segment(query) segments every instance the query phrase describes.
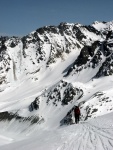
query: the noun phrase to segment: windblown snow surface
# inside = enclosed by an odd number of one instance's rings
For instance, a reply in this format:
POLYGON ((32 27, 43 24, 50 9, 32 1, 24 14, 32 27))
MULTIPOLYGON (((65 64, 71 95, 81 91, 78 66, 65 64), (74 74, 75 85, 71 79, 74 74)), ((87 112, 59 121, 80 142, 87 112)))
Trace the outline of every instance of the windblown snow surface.
MULTIPOLYGON (((100 116, 93 119, 89 119, 88 121, 81 120, 79 124, 75 124, 60 126, 57 124, 59 121, 59 112, 56 112, 53 107, 50 113, 46 116, 49 110, 47 109, 46 111, 44 104, 43 105, 43 112, 46 117, 47 120, 46 124, 34 125, 31 126, 28 121, 28 123, 22 123, 14 122, 14 124, 12 119, 12 122, 8 123, 8 121, 4 122, 0 124, 0 150, 13 150, 11 149, 20 150, 25 150, 25 149, 29 150, 33 149, 34 150, 45 150, 43 149, 50 150, 112 150, 113 148, 113 112, 106 114, 106 106, 109 110, 109 106, 113 104, 103 104, 105 110, 101 110, 101 106, 100 108, 98 102, 95 103, 97 109, 99 106, 100 112, 99 114, 100 116), (53 116, 54 110, 55 112, 55 121, 53 117, 53 116), (58 113, 58 117, 56 117, 57 115, 58 113), (51 119, 52 117, 53 121, 51 119)), ((106 93, 106 88, 112 100, 112 91, 113 87, 112 82, 113 84, 113 78, 107 79, 109 78, 104 78, 106 79, 102 79, 103 83, 100 87, 100 82, 95 81, 91 81, 85 85, 78 82, 77 85, 84 86, 86 86, 86 92, 84 96, 84 99, 89 99, 89 97, 98 91, 98 90, 103 91, 106 93)), ((26 101, 17 100, 16 103, 18 102, 18 106, 15 107, 24 107, 25 111, 24 114, 27 114, 26 108, 26 104, 30 102, 25 100, 26 101)), ((1 108, 5 109, 7 105, 9 110, 13 109, 14 101, 8 103, 8 101, 4 101, 1 108), (5 104, 5 108, 3 107, 5 104)), ((30 92, 25 93, 24 86, 24 88, 20 90, 23 90, 25 94, 23 97, 27 97, 28 94, 28 99, 30 99, 30 94, 31 96, 33 92, 33 97, 34 95, 34 89, 32 89, 32 87, 30 92)), ((59 109, 58 111, 60 111, 60 116, 64 116, 63 112, 59 109)), ((11 94, 11 99, 16 95, 14 94, 13 96, 14 90, 11 94)), ((26 86, 26 90, 28 91, 28 83, 26 86)), ((20 100, 20 95, 16 94, 17 98, 19 97, 20 100)), ((37 114, 36 110, 34 113, 37 114)), ((73 119, 73 124, 74 122, 74 117, 73 119)), ((89 103, 90 105, 90 102, 86 102, 89 103)), ((68 109, 67 107, 66 110, 68 109)))
MULTIPOLYGON (((83 38, 81 43, 76 37, 71 37, 71 28, 75 28, 73 24, 66 24, 66 28, 68 27, 64 36, 60 36, 60 33, 56 34, 57 31, 55 27, 55 33, 48 34, 46 27, 45 32, 41 28, 40 32, 46 33, 46 42, 43 39, 43 35, 38 34, 43 44, 39 48, 43 51, 38 51, 42 56, 39 62, 43 61, 37 65, 37 59, 35 55, 36 45, 32 43, 28 44, 30 40, 25 42, 26 44, 24 50, 22 42, 14 46, 15 40, 13 41, 12 48, 9 46, 10 40, 6 41, 6 43, 8 54, 2 53, 5 57, 1 64, 2 67, 5 62, 9 61, 5 67, 11 66, 7 69, 7 68, 1 71, 0 78, 2 82, 0 86, 0 150, 113 150, 113 79, 112 70, 113 36, 109 33, 110 38, 106 38, 110 23, 110 30, 113 30, 113 22, 107 23, 102 23, 96 22, 91 26, 94 26, 93 32, 90 31, 78 24, 75 25, 79 34, 86 35, 86 38, 83 38), (101 43, 93 46, 94 52, 84 64, 79 65, 81 50, 87 42, 90 47, 97 39, 101 43), (58 51, 62 45, 61 41, 63 42, 63 46, 64 51, 60 57, 55 58, 55 63, 54 61, 46 66, 47 61, 46 59, 54 57, 54 53, 50 55, 50 49, 56 47, 58 51), (81 116, 79 124, 75 124, 73 110, 74 105, 80 105, 81 116), (31 105, 35 100, 36 98, 39 108, 31 110, 31 105), (70 52, 65 54, 65 46, 67 40, 68 44, 70 52), (69 112, 71 112, 71 121, 65 122, 68 117, 69 112), (96 62, 96 66, 93 66, 95 56, 99 61, 96 62), (53 44, 51 47, 48 43, 47 37, 53 44), (104 53, 104 48, 109 50, 109 53, 104 53), (104 35, 102 31, 106 31, 104 35), (99 55, 96 54, 99 50, 99 55), (54 43, 55 38, 57 42, 54 43), (10 59, 7 58, 9 54, 10 59), (71 67, 71 73, 69 70, 71 67), (24 53, 25 56, 21 55, 24 53), (44 56, 45 60, 42 59, 44 56)), ((32 36, 36 32, 31 32, 29 40, 32 36)))
POLYGON ((102 116, 87 122, 80 122, 80 124, 76 125, 76 124, 66 127, 58 128, 54 130, 51 129, 43 131, 42 130, 38 131, 35 131, 35 134, 33 134, 29 137, 26 136, 23 140, 21 138, 21 141, 13 141, 13 139, 2 137, 0 139, 2 143, 4 142, 4 144, 9 143, 12 143, 4 146, 1 146, 0 149, 3 150, 9 150, 13 149, 18 150, 24 150, 26 149, 31 150, 29 149, 38 150, 45 150, 43 149, 50 150, 96 150, 112 150, 113 148, 113 123, 112 116, 113 118, 113 113, 111 113, 108 115, 102 116), (6 143, 4 141, 6 140, 6 143))

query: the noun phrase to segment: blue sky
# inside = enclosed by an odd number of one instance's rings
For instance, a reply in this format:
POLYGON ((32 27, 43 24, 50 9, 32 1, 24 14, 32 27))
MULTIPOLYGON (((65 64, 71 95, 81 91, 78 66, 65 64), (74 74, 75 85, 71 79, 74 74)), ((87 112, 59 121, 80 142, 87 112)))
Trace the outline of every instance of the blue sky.
POLYGON ((35 30, 40 27, 42 27, 48 25, 57 25, 61 23, 59 22, 80 23, 86 25, 92 24, 92 22, 97 21, 112 21, 113 19, 113 0, 0 0, 0 35, 8 35, 13 36, 11 35, 21 36, 25 35, 35 30))

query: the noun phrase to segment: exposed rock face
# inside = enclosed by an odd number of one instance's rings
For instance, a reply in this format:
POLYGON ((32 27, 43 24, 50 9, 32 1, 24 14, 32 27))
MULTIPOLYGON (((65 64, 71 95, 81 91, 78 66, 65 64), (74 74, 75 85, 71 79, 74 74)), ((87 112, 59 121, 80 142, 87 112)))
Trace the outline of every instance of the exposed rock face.
MULTIPOLYGON (((62 23, 57 26, 47 26, 40 28, 33 32, 21 38, 15 37, 7 38, 9 37, 0 37, 0 82, 1 86, 4 85, 12 84, 16 81, 21 82, 27 79, 31 79, 32 82, 39 81, 39 85, 43 79, 49 78, 50 85, 47 87, 50 87, 46 89, 46 83, 44 83, 43 88, 44 92, 35 97, 29 105, 31 110, 32 104, 33 104, 32 112, 35 107, 38 113, 39 121, 41 117, 45 119, 43 115, 39 112, 42 106, 42 102, 47 105, 48 109, 48 113, 51 109, 49 111, 49 106, 57 108, 57 106, 61 108, 66 107, 68 115, 72 112, 74 104, 75 104, 77 100, 80 106, 85 112, 82 119, 87 119, 94 115, 98 110, 92 104, 88 105, 84 100, 80 104, 79 101, 84 95, 84 89, 74 86, 71 81, 83 82, 80 80, 84 78, 84 82, 88 81, 95 78, 99 78, 103 76, 109 76, 113 74, 113 22, 94 22, 92 25, 86 26, 77 23, 77 24, 62 23), (57 72, 54 75, 56 78, 52 79, 51 71, 57 72), (60 67, 60 65, 62 61, 63 71, 60 67), (85 80, 85 74, 89 77, 85 80), (59 73, 60 76, 55 75, 59 73), (58 82, 54 82, 55 79, 58 82), (50 82, 51 79, 53 83, 50 82), (67 65, 66 63, 70 63, 67 65), (59 72, 56 70, 60 70, 59 72)), ((15 115, 10 115, 9 113, 5 113, 5 118, 8 117, 15 117, 15 115)), ((61 116, 61 124, 63 124, 66 116, 61 116)), ((103 99, 103 93, 100 97, 100 104, 103 99)), ((98 93, 96 96, 94 93, 94 97, 98 98, 98 93)), ((71 121, 72 116, 68 118, 71 121)), ((23 119, 20 115, 20 120, 23 119)))
POLYGON ((53 90, 48 90, 48 91, 44 93, 44 97, 48 98, 47 99, 46 103, 47 101, 47 105, 48 104, 52 102, 53 104, 53 105, 57 106, 58 102, 60 102, 62 106, 63 105, 68 105, 69 102, 72 102, 78 100, 83 94, 83 93, 82 89, 74 88, 72 84, 70 83, 68 83, 62 80, 63 81, 61 81, 53 88, 51 89, 53 90))
MULTIPOLYGON (((1 78, 1 82, 9 82, 9 76, 12 76, 11 80, 19 79, 19 78, 23 72, 26 74, 30 74, 35 72, 38 70, 40 70, 40 66, 44 65, 48 67, 52 64, 57 62, 58 58, 64 59, 63 58, 64 53, 68 54, 73 51, 78 49, 81 51, 80 54, 73 64, 73 67, 69 68, 67 75, 75 69, 74 73, 80 71, 84 68, 90 67, 95 68, 101 63, 102 63, 101 68, 97 74, 97 77, 103 69, 105 71, 104 75, 112 74, 112 71, 110 71, 110 66, 111 66, 112 67, 112 63, 110 60, 112 56, 113 37, 113 33, 111 29, 106 28, 99 30, 96 29, 96 25, 94 25, 99 23, 97 22, 90 26, 84 26, 80 24, 74 24, 62 23, 58 26, 46 26, 42 28, 40 28, 33 32, 28 35, 21 38, 13 37, 8 39, 7 37, 1 37, 0 40, 0 59, 1 69, 0 67, 1 72, 0 74, 1 78), (107 56, 106 60, 102 60, 102 58, 103 54, 106 58, 107 56), (106 65, 108 61, 111 65, 107 67, 106 65), (106 66, 107 69, 105 69, 105 65, 106 66), (109 71, 107 71, 108 68, 109 71)), ((105 24, 107 23, 102 23, 105 24)))

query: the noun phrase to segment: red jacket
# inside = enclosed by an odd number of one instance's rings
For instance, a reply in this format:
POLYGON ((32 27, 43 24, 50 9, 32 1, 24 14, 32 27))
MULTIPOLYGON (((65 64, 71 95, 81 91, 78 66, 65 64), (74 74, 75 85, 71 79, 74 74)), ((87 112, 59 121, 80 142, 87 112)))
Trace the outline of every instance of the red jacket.
POLYGON ((75 107, 74 112, 75 116, 76 114, 79 115, 80 115, 80 111, 79 107, 75 107))

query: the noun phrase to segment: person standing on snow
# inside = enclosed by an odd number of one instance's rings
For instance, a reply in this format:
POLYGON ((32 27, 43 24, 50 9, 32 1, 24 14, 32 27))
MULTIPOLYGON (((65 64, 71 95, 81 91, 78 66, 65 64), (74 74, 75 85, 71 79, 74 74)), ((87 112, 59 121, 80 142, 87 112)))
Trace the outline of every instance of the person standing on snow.
POLYGON ((80 115, 80 110, 78 106, 75 106, 74 110, 75 122, 76 124, 79 123, 80 115))

